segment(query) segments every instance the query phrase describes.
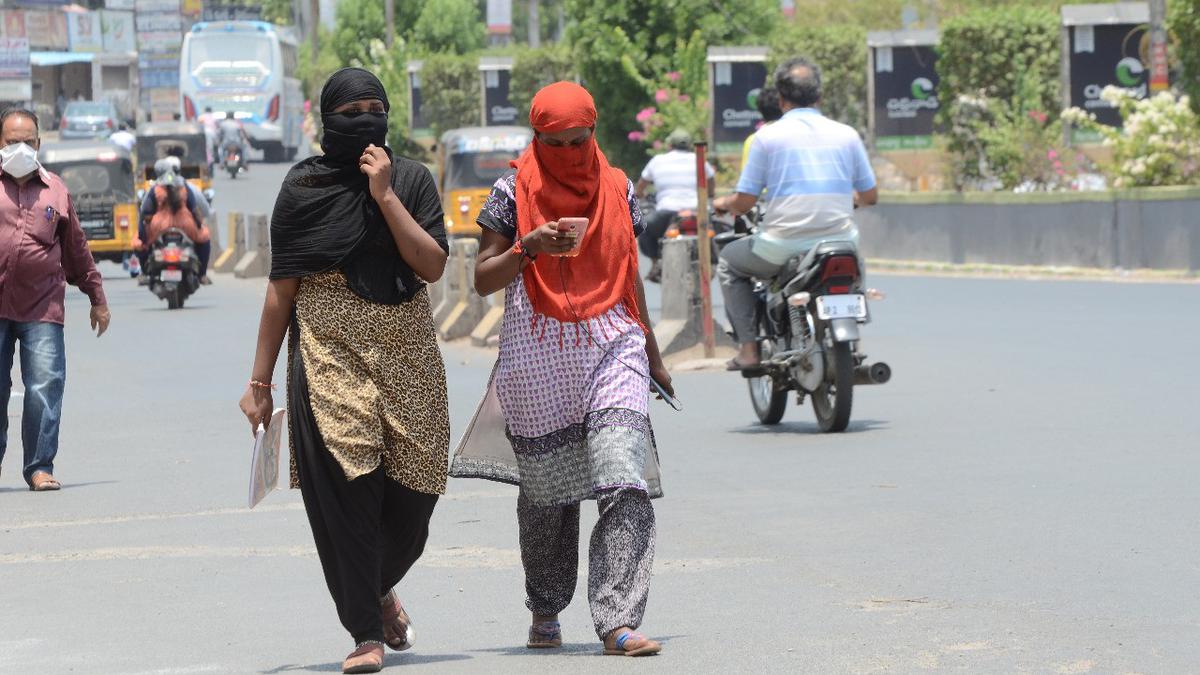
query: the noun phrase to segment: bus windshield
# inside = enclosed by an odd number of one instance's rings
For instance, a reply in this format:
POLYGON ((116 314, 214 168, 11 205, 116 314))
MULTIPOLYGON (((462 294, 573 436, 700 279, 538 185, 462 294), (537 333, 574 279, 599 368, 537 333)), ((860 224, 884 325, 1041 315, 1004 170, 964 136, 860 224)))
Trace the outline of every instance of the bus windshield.
POLYGON ((194 71, 206 64, 237 65, 246 62, 256 62, 262 64, 267 70, 273 68, 271 42, 267 35, 256 32, 221 32, 194 34, 191 37, 189 48, 189 68, 194 71))

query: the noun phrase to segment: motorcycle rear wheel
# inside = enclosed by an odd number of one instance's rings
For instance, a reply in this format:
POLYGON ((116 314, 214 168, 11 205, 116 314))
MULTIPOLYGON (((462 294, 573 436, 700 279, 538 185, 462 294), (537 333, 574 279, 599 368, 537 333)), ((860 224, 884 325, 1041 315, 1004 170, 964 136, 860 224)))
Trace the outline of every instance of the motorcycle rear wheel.
POLYGON ((170 310, 174 310, 181 309, 184 304, 184 295, 181 289, 177 289, 167 296, 168 308, 170 310))
POLYGON ((846 342, 835 342, 831 345, 826 342, 826 381, 810 396, 820 429, 824 432, 842 432, 847 428, 850 419, 853 395, 854 365, 853 355, 850 344, 846 342), (833 367, 830 369, 830 359, 833 367))
MULTIPOLYGON (((778 388, 769 372, 758 377, 747 378, 747 382, 751 401, 755 412, 761 424, 766 425, 774 425, 779 423, 783 418, 787 405, 787 390, 778 388)), ((760 349, 760 358, 763 363, 769 360, 774 351, 774 345, 770 339, 761 339, 759 343, 760 349)), ((759 323, 759 335, 766 334, 764 320, 760 318, 759 323)))

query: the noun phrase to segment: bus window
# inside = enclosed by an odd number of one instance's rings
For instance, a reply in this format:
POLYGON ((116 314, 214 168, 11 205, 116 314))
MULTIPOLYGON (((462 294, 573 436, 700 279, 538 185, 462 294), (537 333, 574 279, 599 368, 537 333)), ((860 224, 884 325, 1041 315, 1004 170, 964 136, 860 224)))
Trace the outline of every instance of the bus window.
POLYGON ((297 77, 298 65, 298 55, 296 46, 281 40, 280 45, 284 67, 284 77, 289 78, 293 78, 297 77))

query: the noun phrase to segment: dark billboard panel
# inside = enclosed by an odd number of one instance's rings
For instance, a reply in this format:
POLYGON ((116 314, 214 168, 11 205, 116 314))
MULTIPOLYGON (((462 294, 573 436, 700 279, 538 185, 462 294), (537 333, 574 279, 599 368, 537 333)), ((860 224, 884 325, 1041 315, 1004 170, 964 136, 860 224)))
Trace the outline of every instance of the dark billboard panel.
POLYGON ((937 55, 933 45, 906 45, 902 46, 883 46, 874 48, 874 121, 875 147, 879 150, 897 150, 932 148, 935 116, 940 106, 937 91, 939 80, 935 67, 937 55))
POLYGON ((505 126, 517 124, 518 109, 512 103, 510 99, 510 91, 511 69, 488 69, 483 71, 484 87, 485 121, 486 126, 505 126))
MULTIPOLYGON (((1149 39, 1148 26, 1144 24, 1115 24, 1111 25, 1076 25, 1069 30, 1069 57, 1070 105, 1094 114, 1100 123, 1115 127, 1121 126, 1120 114, 1115 106, 1101 97, 1104 88, 1110 85, 1122 88, 1138 99, 1147 97, 1149 78, 1149 39)), ((1077 132, 1075 138, 1080 141, 1095 140, 1094 135, 1077 132)))
POLYGON ((765 60, 750 60, 724 61, 711 62, 713 90, 711 98, 713 111, 712 143, 716 152, 720 154, 740 154, 745 140, 757 130, 762 118, 757 109, 757 98, 766 80, 767 72, 765 60))
POLYGON ((433 132, 430 124, 426 119, 422 109, 423 104, 421 75, 419 66, 413 65, 409 69, 410 112, 411 110, 410 135, 415 139, 423 139, 432 137, 433 132))

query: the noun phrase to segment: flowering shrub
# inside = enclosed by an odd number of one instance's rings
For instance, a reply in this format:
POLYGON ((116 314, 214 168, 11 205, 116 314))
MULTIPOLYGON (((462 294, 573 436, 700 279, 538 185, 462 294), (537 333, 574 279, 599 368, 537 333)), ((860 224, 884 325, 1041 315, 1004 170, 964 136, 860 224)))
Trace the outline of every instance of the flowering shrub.
POLYGON ((1116 188, 1200 184, 1200 117, 1191 109, 1188 95, 1179 97, 1167 92, 1140 101, 1122 89, 1108 85, 1102 92, 1103 99, 1117 106, 1124 121, 1124 128, 1118 129, 1099 124, 1094 115, 1078 108, 1071 108, 1063 112, 1063 120, 1080 128, 1101 134, 1104 145, 1113 150, 1113 162, 1106 167, 1116 188))
POLYGON ((694 138, 701 139, 706 136, 707 114, 707 107, 704 100, 697 100, 677 87, 683 76, 676 70, 665 74, 657 84, 653 94, 655 105, 646 107, 639 111, 635 118, 641 129, 628 132, 627 139, 632 142, 648 144, 651 153, 663 150, 665 138, 675 130, 682 128, 692 134, 694 138))

